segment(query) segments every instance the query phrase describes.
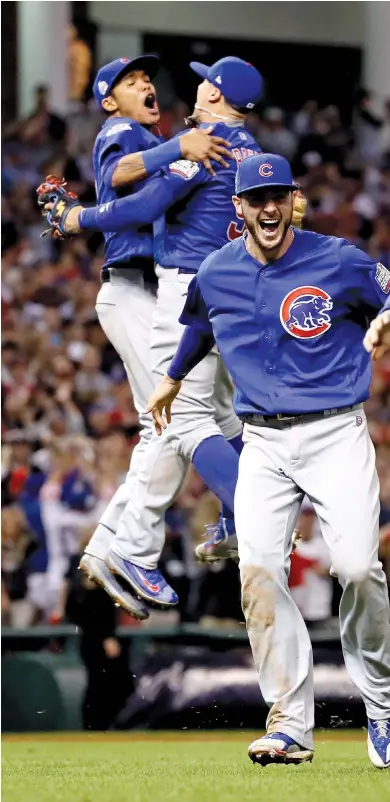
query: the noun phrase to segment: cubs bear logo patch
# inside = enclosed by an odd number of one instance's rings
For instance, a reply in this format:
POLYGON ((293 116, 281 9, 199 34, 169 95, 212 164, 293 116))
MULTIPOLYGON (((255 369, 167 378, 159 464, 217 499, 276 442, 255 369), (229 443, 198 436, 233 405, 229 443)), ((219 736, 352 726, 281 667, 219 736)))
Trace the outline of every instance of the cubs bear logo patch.
POLYGON ((318 287, 310 286, 301 286, 289 292, 282 301, 280 309, 280 320, 285 330, 292 336, 299 339, 306 339, 315 338, 325 333, 331 326, 331 318, 329 313, 333 308, 333 302, 328 293, 318 287))

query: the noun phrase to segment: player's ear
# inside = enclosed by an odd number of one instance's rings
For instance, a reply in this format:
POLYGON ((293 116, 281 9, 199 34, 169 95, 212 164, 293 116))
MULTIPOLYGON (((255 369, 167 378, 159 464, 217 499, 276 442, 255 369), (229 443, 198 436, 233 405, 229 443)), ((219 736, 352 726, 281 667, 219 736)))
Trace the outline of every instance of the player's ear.
POLYGON ((233 204, 234 204, 237 216, 242 217, 243 217, 241 202, 241 199, 237 196, 235 194, 232 198, 233 204))
POLYGON ((210 86, 208 100, 211 103, 218 103, 222 97, 222 95, 221 90, 214 86, 214 85, 210 84, 210 86))
POLYGON ((103 109, 108 113, 111 114, 117 111, 118 110, 118 106, 116 101, 112 94, 110 95, 104 99, 101 104, 103 109))

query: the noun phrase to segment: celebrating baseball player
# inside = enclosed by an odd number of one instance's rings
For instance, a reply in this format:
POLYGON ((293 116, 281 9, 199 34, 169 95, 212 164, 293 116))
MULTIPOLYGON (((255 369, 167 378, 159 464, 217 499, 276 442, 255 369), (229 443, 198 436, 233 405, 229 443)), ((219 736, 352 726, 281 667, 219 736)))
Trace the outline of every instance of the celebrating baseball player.
MULTIPOLYGON (((160 264, 158 300, 154 318, 151 356, 154 374, 157 380, 164 374, 180 337, 182 328, 178 321, 189 282, 201 263, 208 254, 239 234, 243 223, 238 218, 232 219, 234 212, 231 200, 237 163, 260 148, 243 126, 245 114, 261 95, 262 79, 256 69, 239 59, 228 57, 209 68, 199 64, 191 65, 205 79, 199 88, 195 112, 196 122, 208 131, 210 120, 221 120, 213 131, 220 134, 218 142, 229 142, 233 149, 234 161, 217 167, 215 177, 195 162, 180 160, 172 163, 164 173, 149 181, 139 193, 92 209, 84 210, 72 200, 65 215, 57 202, 48 219, 56 223, 61 233, 76 233, 81 229, 91 228, 107 232, 120 231, 156 220, 169 206, 187 196, 189 200, 176 211, 174 224, 166 228, 164 218, 155 225, 155 252, 160 264)), ((138 483, 128 495, 129 503, 119 522, 108 559, 109 566, 126 580, 137 594, 164 606, 175 602, 177 598, 156 568, 164 540, 164 512, 172 501, 191 459, 208 485, 225 503, 220 525, 211 531, 209 540, 198 548, 198 555, 211 560, 235 550, 228 537, 234 530, 233 503, 238 467, 238 454, 242 448, 241 426, 232 409, 230 381, 214 349, 183 389, 171 431, 164 441, 153 440, 138 474, 138 483), (181 476, 174 493, 166 480, 169 454, 175 469, 170 475, 177 476, 177 466, 172 457, 172 447, 181 460, 181 476)), ((302 206, 300 202, 296 218, 302 217, 302 206)))
MULTIPOLYGON (((152 233, 145 233, 145 228, 138 226, 119 233, 110 233, 105 238, 105 263, 102 273, 102 286, 97 299, 96 310, 102 328, 124 362, 142 427, 140 442, 134 451, 126 481, 118 490, 101 519, 80 566, 89 576, 102 584, 112 597, 137 618, 146 618, 148 613, 144 605, 132 596, 120 580, 109 571, 104 560, 123 509, 133 493, 132 487, 146 444, 152 433, 151 421, 144 414, 146 403, 154 385, 149 367, 149 345, 154 305, 154 297, 143 289, 143 271, 153 252, 152 233)), ((182 158, 203 162, 205 173, 215 174, 211 160, 225 168, 228 164, 224 157, 231 156, 222 137, 211 135, 211 126, 184 132, 170 142, 163 143, 151 130, 160 119, 155 90, 151 82, 158 69, 159 61, 155 56, 142 56, 134 60, 118 59, 100 68, 95 80, 94 93, 98 105, 109 116, 98 135, 94 150, 94 163, 98 200, 104 204, 131 191, 131 184, 182 158)), ((182 460, 168 444, 164 452, 164 488, 170 499, 175 496, 182 480, 182 460)), ((76 196, 65 192, 62 182, 50 177, 38 190, 39 203, 43 204, 49 199, 57 198, 57 210, 67 209, 67 202, 75 203, 76 196)), ((161 594, 158 599, 163 605, 168 594, 173 601, 175 597, 160 575, 161 594)))
POLYGON ((331 552, 332 570, 344 588, 340 606, 341 639, 346 666, 365 703, 368 720, 368 755, 375 767, 390 768, 390 632, 387 584, 378 555, 379 486, 374 452, 362 403, 369 397, 371 370, 369 352, 389 345, 390 271, 345 240, 291 228, 294 186, 290 165, 283 157, 268 153, 250 157, 239 165, 233 202, 246 224, 246 234, 207 257, 190 285, 181 320, 187 326, 173 361, 149 403, 158 431, 164 430, 171 416, 171 406, 184 378, 216 343, 235 384, 235 410, 244 424, 244 448, 241 455, 235 501, 235 514, 242 587, 242 603, 262 695, 270 708, 266 735, 249 746, 249 757, 262 765, 273 762, 298 763, 312 760, 314 715, 312 649, 304 621, 290 594, 287 583, 292 532, 304 493, 311 500, 321 523, 322 533, 331 552), (365 336, 365 350, 362 343, 368 317, 380 312, 365 336))

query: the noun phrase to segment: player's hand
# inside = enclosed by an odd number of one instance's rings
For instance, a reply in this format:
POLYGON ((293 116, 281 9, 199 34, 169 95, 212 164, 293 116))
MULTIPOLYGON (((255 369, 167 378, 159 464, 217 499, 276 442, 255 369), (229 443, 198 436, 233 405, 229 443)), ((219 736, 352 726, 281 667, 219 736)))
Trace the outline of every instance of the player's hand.
POLYGON ((78 214, 83 207, 79 204, 78 196, 74 193, 66 190, 66 182, 64 179, 54 175, 49 175, 44 182, 37 189, 37 200, 40 207, 49 224, 49 228, 42 236, 48 233, 52 233, 53 237, 62 239, 77 233, 81 230, 78 225, 78 214), (66 222, 69 214, 71 218, 67 229, 66 222), (77 209, 77 216, 75 212, 71 213, 75 209, 77 209))
POLYGON ((180 137, 179 138, 181 150, 183 158, 188 160, 202 163, 211 175, 215 175, 215 172, 211 164, 211 160, 218 162, 224 167, 229 167, 228 163, 225 159, 232 159, 233 155, 230 149, 230 143, 221 137, 212 135, 213 127, 212 125, 207 128, 194 128, 180 137))
POLYGON ((301 535, 299 530, 298 529, 294 529, 292 536, 292 547, 291 551, 295 553, 298 543, 301 539, 301 535))
POLYGON ((145 413, 152 413, 156 432, 160 436, 162 432, 171 421, 171 407, 172 403, 178 394, 180 390, 182 382, 173 380, 169 376, 165 376, 161 381, 152 395, 149 399, 145 413), (163 419, 164 411, 166 420, 163 419))
POLYGON ((390 348, 390 310, 380 314, 372 321, 363 341, 364 347, 368 353, 371 353, 374 360, 380 359, 390 348))
POLYGON ((292 226, 298 228, 302 228, 302 223, 305 216, 307 205, 307 200, 302 194, 300 190, 293 193, 293 205, 292 226))
MULTIPOLYGON (((81 229, 79 223, 79 217, 80 213, 84 207, 81 205, 77 205, 70 208, 67 213, 66 218, 63 220, 62 225, 64 232, 67 236, 73 236, 81 233, 81 229)), ((54 203, 47 203, 44 207, 44 212, 48 213, 54 209, 54 203)))

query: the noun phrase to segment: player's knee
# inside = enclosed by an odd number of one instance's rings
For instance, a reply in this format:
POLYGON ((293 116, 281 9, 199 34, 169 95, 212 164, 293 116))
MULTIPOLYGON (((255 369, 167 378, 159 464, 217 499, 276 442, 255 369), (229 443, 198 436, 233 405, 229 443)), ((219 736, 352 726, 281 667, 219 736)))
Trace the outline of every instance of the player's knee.
POLYGON ((238 536, 238 546, 240 562, 240 571, 242 576, 248 572, 257 575, 260 581, 265 577, 270 581, 278 583, 284 581, 285 569, 285 562, 283 553, 273 553, 254 546, 238 536))
POLYGON ((219 417, 216 414, 216 422, 226 440, 231 440, 241 435, 242 433, 242 424, 233 411, 232 413, 223 417, 219 417))
POLYGON ((182 430, 177 441, 177 453, 185 460, 192 461, 197 448, 206 440, 210 439, 211 437, 222 436, 222 432, 213 419, 205 416, 204 418, 199 417, 193 421, 191 429, 184 431, 182 430))
POLYGON ((367 559, 354 558, 350 557, 347 564, 345 563, 338 563, 335 559, 332 564, 332 574, 334 574, 343 582, 361 583, 365 581, 369 575, 371 570, 371 562, 367 559))

